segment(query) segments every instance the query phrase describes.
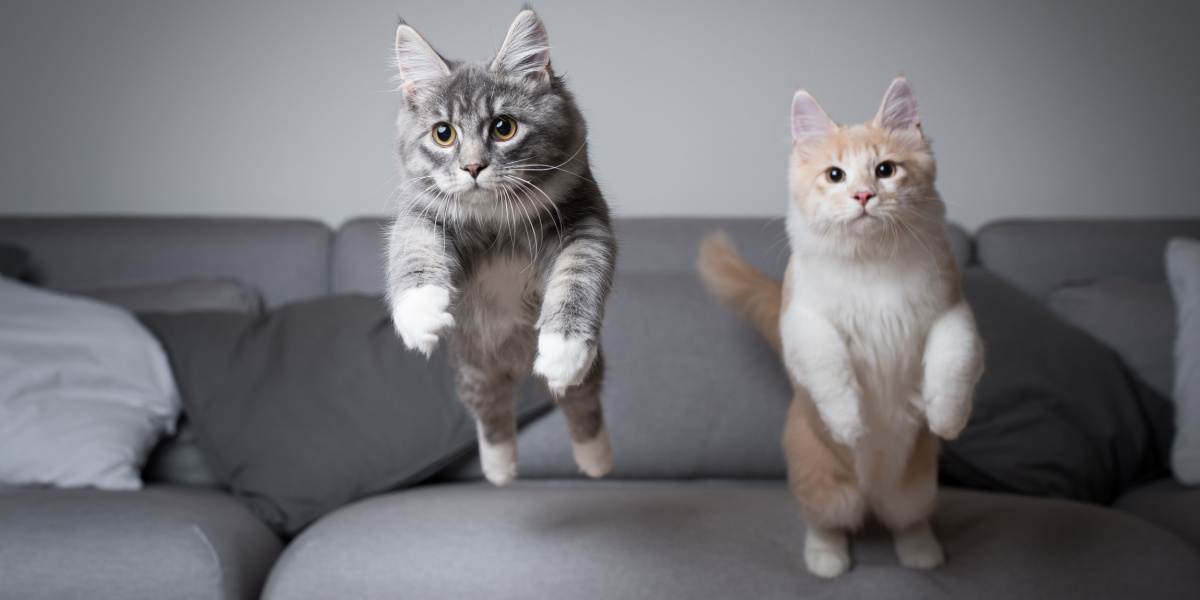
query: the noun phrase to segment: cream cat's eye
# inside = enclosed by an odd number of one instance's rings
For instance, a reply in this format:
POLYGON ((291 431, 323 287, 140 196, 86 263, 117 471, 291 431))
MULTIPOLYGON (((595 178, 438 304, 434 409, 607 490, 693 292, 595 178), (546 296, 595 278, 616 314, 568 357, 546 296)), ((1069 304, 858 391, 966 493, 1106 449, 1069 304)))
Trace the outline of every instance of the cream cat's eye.
POLYGON ((875 169, 875 176, 880 179, 885 179, 893 176, 896 170, 896 166, 894 162, 890 161, 885 161, 878 164, 875 169))
POLYGON ((825 173, 828 180, 832 183, 838 183, 844 180, 846 174, 840 168, 836 167, 830 167, 825 173))
POLYGON ((490 130, 493 138, 499 141, 506 141, 511 139, 516 135, 517 129, 517 122, 512 118, 506 115, 501 115, 493 119, 490 130))
POLYGON ((448 123, 444 122, 437 122, 432 129, 432 136, 435 142, 440 146, 447 147, 453 144, 457 137, 456 129, 448 123))

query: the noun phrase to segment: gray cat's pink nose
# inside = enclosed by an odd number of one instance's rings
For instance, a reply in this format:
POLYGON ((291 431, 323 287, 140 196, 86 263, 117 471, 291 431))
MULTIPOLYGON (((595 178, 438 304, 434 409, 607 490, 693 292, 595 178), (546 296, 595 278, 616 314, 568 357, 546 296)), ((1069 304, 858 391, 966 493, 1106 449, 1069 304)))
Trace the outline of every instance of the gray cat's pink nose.
POLYGON ((868 202, 871 198, 875 197, 875 193, 868 191, 860 191, 853 194, 858 203, 864 207, 868 202))
POLYGON ((473 163, 462 166, 462 169, 470 173, 473 178, 477 178, 479 173, 480 172, 487 167, 487 164, 473 163))

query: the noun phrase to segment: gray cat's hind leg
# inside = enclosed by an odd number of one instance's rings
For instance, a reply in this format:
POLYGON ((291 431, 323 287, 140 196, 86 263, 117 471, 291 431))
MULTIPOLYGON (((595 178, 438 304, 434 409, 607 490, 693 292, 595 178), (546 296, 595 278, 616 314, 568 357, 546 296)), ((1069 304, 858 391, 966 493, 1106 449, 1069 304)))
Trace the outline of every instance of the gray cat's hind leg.
POLYGON ((506 485, 515 479, 517 472, 517 461, 515 403, 514 393, 516 380, 512 373, 504 369, 478 367, 464 362, 459 363, 456 385, 459 398, 475 416, 479 447, 479 453, 482 470, 488 481, 498 486, 506 485))
POLYGON ((604 371, 604 361, 602 352, 598 349, 596 358, 584 380, 577 385, 571 386, 556 401, 567 420, 572 444, 574 459, 581 471, 590 477, 597 478, 604 476, 612 470, 612 452, 608 433, 605 426, 600 396, 604 371))

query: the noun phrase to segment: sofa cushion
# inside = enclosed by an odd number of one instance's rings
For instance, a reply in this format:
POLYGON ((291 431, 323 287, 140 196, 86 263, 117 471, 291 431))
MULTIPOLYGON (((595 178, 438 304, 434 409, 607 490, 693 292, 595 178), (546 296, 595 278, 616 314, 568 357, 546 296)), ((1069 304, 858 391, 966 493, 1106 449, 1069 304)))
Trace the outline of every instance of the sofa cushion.
POLYGON ((934 571, 914 571, 898 566, 888 537, 874 528, 858 536, 853 545, 855 569, 833 581, 819 580, 803 568, 803 523, 783 482, 737 483, 715 482, 667 483, 519 482, 509 489, 491 489, 478 484, 441 484, 373 498, 345 508, 316 523, 289 546, 272 573, 264 593, 265 599, 392 598, 400 594, 416 598, 571 598, 575 600, 618 598, 1006 598, 1193 598, 1200 585, 1200 554, 1184 541, 1133 516, 1108 509, 1068 502, 944 489, 934 525, 947 550, 949 563, 934 571))
POLYGON ((232 278, 223 277, 186 279, 163 283, 75 290, 74 293, 119 306, 133 312, 180 312, 217 310, 243 312, 256 312, 262 309, 262 298, 256 290, 232 278))
POLYGON ((1065 285, 1114 278, 1151 282, 1165 282, 1163 254, 1168 238, 1179 236, 1200 237, 1200 219, 1178 219, 1152 220, 1007 220, 990 223, 979 230, 975 238, 975 256, 979 263, 1008 280, 1035 298, 1044 301, 1052 291, 1065 285))
POLYGON ((1134 514, 1160 526, 1165 530, 1181 536, 1200 549, 1200 489, 1185 487, 1176 480, 1168 478, 1134 489, 1117 500, 1114 506, 1134 514))
POLYGON ((268 305, 326 294, 329 289, 329 250, 332 234, 326 225, 313 221, 278 219, 165 217, 0 217, 0 240, 22 246, 30 252, 29 278, 40 285, 61 291, 161 283, 189 278, 231 277, 259 290, 268 305))
POLYGON ((1108 279, 1066 286, 1055 290, 1049 296, 1049 305, 1061 318, 1092 335, 1117 352, 1134 373, 1164 397, 1170 397, 1173 380, 1174 361, 1172 351, 1175 334, 1175 308, 1169 286, 1164 282, 1145 282, 1121 279, 1108 279))
POLYGON ((256 598, 268 571, 281 550, 281 543, 238 502, 224 493, 167 487, 150 487, 137 492, 108 492, 92 490, 0 490, 0 599, 45 600, 68 598, 143 600, 231 600, 256 598))
MULTIPOLYGON (((619 249, 618 272, 690 272, 694 270, 697 247, 704 234, 717 229, 725 230, 736 242, 745 257, 760 268, 776 275, 782 274, 789 254, 783 219, 751 218, 618 218, 613 221, 619 249)), ((333 292, 380 294, 384 293, 384 246, 388 222, 385 217, 351 219, 339 229, 334 240, 332 263, 333 292)), ((968 263, 971 250, 970 238, 961 227, 951 224, 947 227, 952 249, 960 266, 968 263)))

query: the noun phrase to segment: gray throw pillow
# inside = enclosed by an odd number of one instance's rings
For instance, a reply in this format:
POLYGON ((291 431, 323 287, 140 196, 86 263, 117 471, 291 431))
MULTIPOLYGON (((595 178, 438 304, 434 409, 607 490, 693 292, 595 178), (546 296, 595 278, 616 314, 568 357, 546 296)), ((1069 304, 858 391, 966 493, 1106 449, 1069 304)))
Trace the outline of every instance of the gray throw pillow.
POLYGON ((11 278, 18 278, 23 275, 27 267, 28 255, 26 251, 22 248, 14 245, 0 243, 0 276, 11 278))
POLYGON ((1174 398, 1176 406, 1176 436, 1172 447, 1171 460, 1173 470, 1178 480, 1189 485, 1200 485, 1200 241, 1187 239, 1172 239, 1167 245, 1166 260, 1168 275, 1177 308, 1178 328, 1175 347, 1176 375, 1174 398))
MULTIPOLYGON (((160 338, 169 355, 188 417, 206 462, 225 486, 277 532, 288 537, 327 512, 366 496, 418 483, 475 447, 474 422, 456 397, 443 343, 430 359, 405 349, 394 331, 387 308, 380 299, 366 296, 333 296, 285 305, 260 315, 213 312, 141 315, 142 320, 160 338)), ((553 403, 531 379, 522 389, 517 411, 522 421, 545 412, 553 403)))
POLYGON ((164 283, 146 284, 96 289, 78 290, 73 293, 122 307, 133 312, 172 312, 217 311, 258 312, 262 307, 262 299, 257 291, 232 278, 197 278, 164 283))
POLYGON ((1172 355, 1176 328, 1175 307, 1170 288, 1166 282, 1147 282, 1118 279, 1110 279, 1063 287, 1052 292, 1049 297, 1049 305, 1061 318, 1092 335, 1119 354, 1136 375, 1165 397, 1170 397, 1173 384, 1174 359, 1172 355))

